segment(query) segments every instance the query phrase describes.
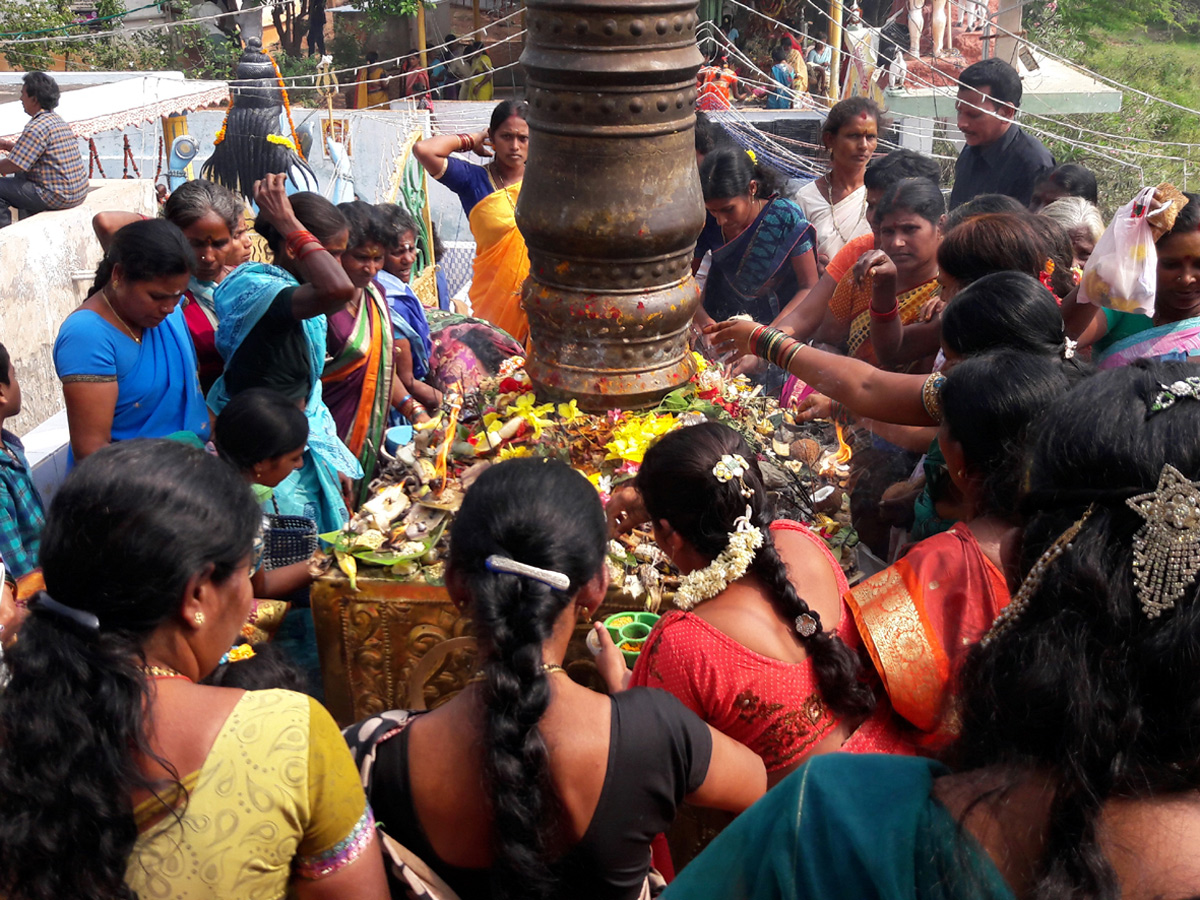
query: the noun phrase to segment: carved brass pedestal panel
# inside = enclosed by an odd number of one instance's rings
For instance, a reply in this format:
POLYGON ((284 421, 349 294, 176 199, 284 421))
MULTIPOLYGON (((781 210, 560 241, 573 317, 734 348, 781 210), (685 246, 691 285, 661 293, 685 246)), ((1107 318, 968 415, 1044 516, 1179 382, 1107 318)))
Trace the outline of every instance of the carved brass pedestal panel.
MULTIPOLYGON (((423 706, 431 709, 461 690, 476 669, 474 640, 454 640, 471 637, 470 621, 458 613, 444 588, 379 577, 358 577, 358 592, 352 592, 343 573, 332 571, 313 584, 311 599, 327 707, 341 727, 389 709, 423 706)), ((564 664, 573 679, 603 692, 604 684, 584 643, 589 625, 578 625, 564 664)), ((596 618, 640 606, 622 592, 611 591, 596 618)))

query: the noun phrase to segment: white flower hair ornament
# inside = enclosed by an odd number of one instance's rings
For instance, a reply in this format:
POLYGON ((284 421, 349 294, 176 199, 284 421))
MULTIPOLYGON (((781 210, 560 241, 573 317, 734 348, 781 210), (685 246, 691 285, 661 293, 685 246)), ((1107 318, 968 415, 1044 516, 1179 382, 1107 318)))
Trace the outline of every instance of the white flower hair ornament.
POLYGON ((735 521, 735 527, 724 550, 705 568, 696 570, 684 576, 674 599, 675 606, 684 611, 690 610, 696 605, 717 595, 731 583, 744 576, 754 560, 755 552, 763 545, 764 537, 761 529, 751 524, 752 509, 747 505, 745 513, 735 521))
MULTIPOLYGON (((685 611, 690 610, 698 604, 717 595, 731 583, 744 576, 753 562, 756 551, 764 544, 764 535, 760 528, 752 524, 753 507, 748 504, 743 515, 737 518, 725 548, 706 568, 696 570, 684 576, 674 599, 676 607, 685 611)), ((752 498, 755 492, 746 485, 744 478, 749 471, 749 463, 739 454, 726 454, 719 459, 712 469, 712 474, 720 483, 725 484, 737 479, 740 485, 740 494, 747 499, 752 498)))

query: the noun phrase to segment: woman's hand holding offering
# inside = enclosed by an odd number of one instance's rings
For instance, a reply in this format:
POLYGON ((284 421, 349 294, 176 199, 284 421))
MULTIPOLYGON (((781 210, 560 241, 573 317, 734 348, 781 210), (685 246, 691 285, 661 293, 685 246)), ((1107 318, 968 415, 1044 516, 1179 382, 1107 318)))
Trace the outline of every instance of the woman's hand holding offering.
POLYGON ((805 422, 817 419, 831 419, 833 414, 832 401, 829 397, 819 393, 812 393, 800 401, 796 409, 795 419, 800 422, 805 422))
POLYGON ((863 254, 855 264, 852 270, 855 283, 861 286, 868 276, 872 277, 875 291, 878 295, 880 287, 889 287, 893 295, 897 273, 896 266, 889 256, 882 250, 873 249, 863 254))
POLYGON ((608 630, 602 622, 595 622, 593 626, 600 649, 596 657, 597 667, 607 686, 610 694, 620 692, 627 689, 631 676, 623 654, 614 643, 608 630))
POLYGON ((644 505, 640 492, 634 486, 626 485, 613 492, 605 508, 611 537, 618 537, 649 521, 650 517, 644 505))
POLYGON ((709 325, 704 329, 704 334, 708 337, 716 351, 721 355, 732 354, 738 356, 753 355, 754 351, 750 339, 757 323, 750 320, 733 319, 709 325))

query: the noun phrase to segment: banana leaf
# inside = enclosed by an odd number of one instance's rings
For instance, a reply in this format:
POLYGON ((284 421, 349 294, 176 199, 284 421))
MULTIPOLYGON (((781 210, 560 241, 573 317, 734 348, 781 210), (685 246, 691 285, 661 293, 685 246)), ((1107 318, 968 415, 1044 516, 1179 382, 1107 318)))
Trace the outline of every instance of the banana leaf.
POLYGON ((422 546, 421 550, 403 554, 392 550, 382 550, 352 549, 354 536, 343 531, 331 532, 320 535, 321 539, 330 544, 335 551, 346 553, 361 561, 378 566, 390 566, 402 563, 417 561, 429 551, 440 539, 446 526, 447 519, 443 518, 420 542, 422 546))

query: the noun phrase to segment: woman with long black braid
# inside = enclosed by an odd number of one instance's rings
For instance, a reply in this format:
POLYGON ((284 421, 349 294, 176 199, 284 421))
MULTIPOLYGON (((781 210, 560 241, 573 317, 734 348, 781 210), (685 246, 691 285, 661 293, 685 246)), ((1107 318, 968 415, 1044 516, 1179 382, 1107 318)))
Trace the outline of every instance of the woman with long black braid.
POLYGON ((368 779, 368 797, 390 835, 427 862, 463 898, 604 898, 636 900, 648 876, 651 840, 668 826, 682 800, 738 813, 765 792, 766 778, 761 761, 749 750, 710 728, 664 691, 630 690, 609 698, 574 682, 561 666, 577 621, 598 609, 607 589, 605 518, 596 491, 583 476, 561 463, 530 459, 505 462, 488 469, 470 489, 453 525, 446 584, 452 598, 470 618, 479 641, 481 671, 459 695, 430 713, 415 715, 394 711, 346 730, 368 779))
MULTIPOLYGON (((819 537, 797 522, 772 519, 761 474, 752 451, 736 431, 719 423, 705 423, 669 433, 648 449, 636 479, 636 493, 616 494, 608 507, 617 529, 651 521, 657 544, 685 575, 674 602, 679 609, 665 614, 648 639, 628 683, 666 689, 715 728, 750 747, 762 757, 773 784, 811 755, 841 749, 869 752, 902 751, 905 746, 893 732, 886 703, 875 713, 874 691, 864 682, 858 657, 847 643, 857 647, 857 633, 841 597, 849 589, 843 572, 819 537)), ((623 671, 613 664, 613 643, 597 628, 605 658, 602 669, 612 689, 620 689, 623 671)))

